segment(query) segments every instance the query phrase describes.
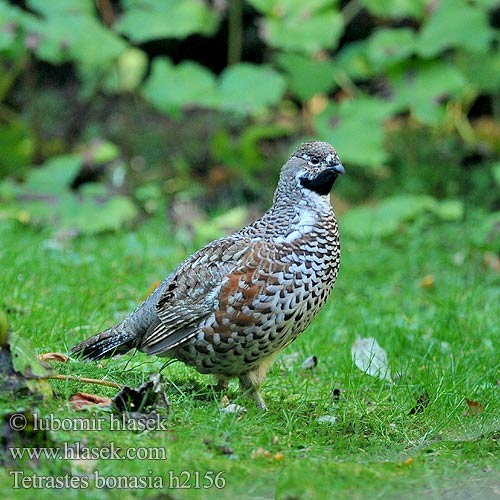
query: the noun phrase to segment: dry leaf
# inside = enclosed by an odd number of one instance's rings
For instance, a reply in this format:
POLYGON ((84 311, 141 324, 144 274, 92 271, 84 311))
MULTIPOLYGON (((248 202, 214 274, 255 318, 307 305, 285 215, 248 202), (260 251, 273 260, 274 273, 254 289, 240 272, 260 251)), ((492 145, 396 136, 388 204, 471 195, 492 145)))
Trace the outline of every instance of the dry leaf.
POLYGON ((297 352, 293 352, 289 354, 287 354, 282 356, 281 359, 284 364, 286 369, 291 369, 297 362, 299 358, 299 353, 297 352))
POLYGON ((68 356, 64 354, 56 352, 50 352, 48 353, 44 353, 40 354, 37 356, 39 360, 46 361, 52 361, 63 362, 63 363, 68 361, 68 356))
POLYGON ((495 254, 496 253, 490 252, 485 252, 483 256, 483 261, 486 266, 487 267, 494 271, 499 272, 500 272, 500 257, 495 254))
POLYGON ((222 409, 223 413, 228 414, 242 414, 247 412, 246 408, 240 405, 238 405, 234 403, 230 403, 222 409))
POLYGON ((318 363, 318 359, 317 356, 313 356, 315 355, 309 357, 302 363, 301 368, 305 370, 312 369, 316 367, 318 363))
POLYGON ((254 459, 262 457, 266 458, 270 458, 272 455, 270 451, 265 449, 261 447, 260 447, 251 452, 251 458, 254 459))
POLYGON ((337 419, 335 416, 331 415, 323 415, 317 418, 317 422, 322 423, 333 424, 335 423, 337 419))
POLYGON ((483 405, 479 402, 467 399, 466 398, 467 408, 464 413, 464 416, 474 416, 480 414, 483 410, 483 405))
POLYGON ((86 407, 94 405, 103 406, 111 406, 112 400, 109 398, 87 393, 80 393, 73 394, 70 398, 70 405, 72 409, 77 410, 85 409, 86 407))
POLYGON ((389 371, 386 351, 380 347, 375 338, 371 337, 365 338, 358 337, 355 342, 351 350, 352 359, 356 366, 363 372, 375 377, 382 379, 391 380, 390 369, 389 371))
POLYGON ((431 274, 427 275, 421 280, 421 286, 424 288, 429 288, 433 287, 435 283, 435 279, 433 275, 431 274))

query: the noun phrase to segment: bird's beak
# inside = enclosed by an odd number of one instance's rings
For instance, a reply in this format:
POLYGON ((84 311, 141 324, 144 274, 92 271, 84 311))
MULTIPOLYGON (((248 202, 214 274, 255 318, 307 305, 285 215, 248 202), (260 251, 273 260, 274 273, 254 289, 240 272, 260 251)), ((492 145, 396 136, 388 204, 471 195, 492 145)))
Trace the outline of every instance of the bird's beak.
POLYGON ((345 174, 345 170, 342 164, 338 163, 338 164, 331 166, 333 167, 328 167, 328 170, 331 170, 338 174, 342 175, 345 174))

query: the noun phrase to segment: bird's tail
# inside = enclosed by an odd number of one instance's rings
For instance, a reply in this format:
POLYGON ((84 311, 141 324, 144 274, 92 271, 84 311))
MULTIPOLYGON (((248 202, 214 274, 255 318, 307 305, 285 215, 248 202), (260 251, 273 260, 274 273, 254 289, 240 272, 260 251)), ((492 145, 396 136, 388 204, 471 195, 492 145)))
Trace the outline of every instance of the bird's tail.
POLYGON ((107 358, 120 354, 124 354, 134 347, 136 335, 129 333, 122 328, 121 324, 104 331, 92 337, 81 342, 72 348, 71 351, 76 356, 89 361, 107 358))

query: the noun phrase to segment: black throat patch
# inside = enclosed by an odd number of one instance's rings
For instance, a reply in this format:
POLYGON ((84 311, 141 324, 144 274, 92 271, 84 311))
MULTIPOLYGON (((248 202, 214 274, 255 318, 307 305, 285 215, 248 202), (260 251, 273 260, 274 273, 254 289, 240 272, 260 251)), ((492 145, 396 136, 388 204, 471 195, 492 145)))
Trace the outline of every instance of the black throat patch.
POLYGON ((315 192, 321 195, 325 195, 330 192, 334 183, 339 174, 332 169, 327 169, 312 178, 306 177, 301 177, 300 180, 301 185, 305 188, 315 192))

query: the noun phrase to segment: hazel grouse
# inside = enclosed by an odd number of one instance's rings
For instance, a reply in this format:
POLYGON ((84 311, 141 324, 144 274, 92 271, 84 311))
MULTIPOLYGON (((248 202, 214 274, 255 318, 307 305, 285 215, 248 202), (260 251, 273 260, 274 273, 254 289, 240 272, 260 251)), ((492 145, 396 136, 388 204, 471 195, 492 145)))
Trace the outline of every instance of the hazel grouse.
POLYGON ((330 144, 323 142, 306 142, 300 146, 282 168, 272 207, 258 220, 233 234, 211 242, 179 265, 138 308, 120 323, 76 345, 71 351, 87 360, 96 360, 124 353, 135 348, 148 354, 179 359, 203 373, 216 375, 220 389, 227 386, 227 381, 235 377, 239 378, 241 389, 256 401, 258 408, 267 408, 259 391, 273 358, 304 331, 325 303, 337 278, 340 261, 340 249, 338 225, 328 197, 336 178, 345 171, 336 152, 330 144))

